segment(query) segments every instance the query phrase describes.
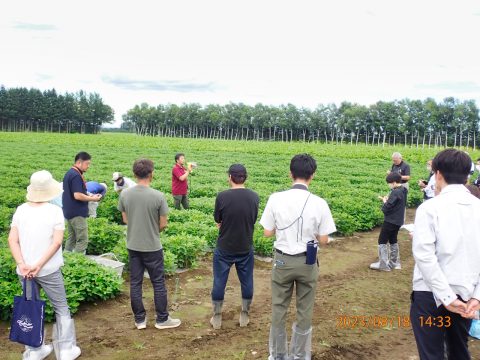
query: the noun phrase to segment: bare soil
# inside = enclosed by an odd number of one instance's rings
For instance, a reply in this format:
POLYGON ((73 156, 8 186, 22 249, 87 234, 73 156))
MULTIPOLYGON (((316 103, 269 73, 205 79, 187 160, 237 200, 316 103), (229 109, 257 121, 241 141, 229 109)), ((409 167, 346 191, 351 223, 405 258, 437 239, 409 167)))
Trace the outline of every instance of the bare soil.
MULTIPOLYGON (((171 315, 182 320, 180 328, 169 330, 158 330, 154 328, 153 294, 151 286, 147 278, 144 287, 144 298, 149 317, 148 328, 140 331, 135 329, 130 307, 128 281, 121 295, 114 299, 101 303, 84 305, 75 316, 78 343, 82 350, 82 359, 266 359, 268 355, 268 340, 270 321, 270 280, 271 264, 261 261, 255 262, 255 293, 251 311, 251 321, 247 328, 239 328, 238 321, 240 306, 240 285, 233 269, 227 286, 222 329, 215 332, 208 323, 211 315, 210 292, 212 282, 211 257, 207 255, 200 263, 198 269, 185 272, 169 278, 167 282, 171 315)), ((368 267, 371 262, 376 261, 378 229, 373 231, 339 239, 320 250, 321 272, 318 286, 313 323, 313 359, 335 360, 340 359, 402 359, 413 360, 418 358, 414 337, 408 320, 413 262, 411 251, 411 242, 403 230, 399 237, 403 270, 388 273, 372 271, 368 267), (350 327, 344 327, 340 320, 344 316, 348 316, 350 327), (387 320, 387 324, 377 323, 382 317, 387 320), (353 325, 355 319, 360 321, 353 325), (362 315, 365 323, 361 323, 362 315)), ((8 341, 8 324, 0 321, 0 359, 21 359, 22 346, 8 341)), ((480 359, 480 343, 472 338, 469 344, 473 359, 480 359)), ((293 322, 293 298, 288 323, 293 322)), ((409 223, 413 218, 414 211, 408 211, 409 223)), ((47 325, 47 331, 51 335, 51 325, 47 325)))

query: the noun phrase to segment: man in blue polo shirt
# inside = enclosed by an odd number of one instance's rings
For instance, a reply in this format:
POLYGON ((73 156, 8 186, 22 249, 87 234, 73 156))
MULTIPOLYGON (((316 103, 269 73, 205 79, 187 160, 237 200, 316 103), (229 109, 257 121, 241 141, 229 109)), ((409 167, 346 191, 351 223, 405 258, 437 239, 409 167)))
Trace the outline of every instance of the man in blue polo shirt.
POLYGON ((87 195, 87 187, 83 175, 89 168, 91 161, 91 156, 85 152, 80 152, 75 157, 75 163, 69 171, 65 175, 63 181, 63 187, 64 191, 62 196, 63 210, 64 216, 67 221, 68 232, 68 236, 65 247, 65 251, 81 252, 85 254, 88 243, 88 228, 87 224, 88 210, 88 202, 93 201, 99 202, 102 196, 100 194, 92 195, 87 195))

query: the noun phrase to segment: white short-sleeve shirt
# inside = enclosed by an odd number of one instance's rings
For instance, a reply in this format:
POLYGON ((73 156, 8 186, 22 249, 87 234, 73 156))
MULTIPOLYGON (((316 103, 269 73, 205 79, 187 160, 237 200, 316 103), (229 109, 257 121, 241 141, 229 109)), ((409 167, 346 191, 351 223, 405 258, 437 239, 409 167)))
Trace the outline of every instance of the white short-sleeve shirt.
POLYGON ((306 251, 306 245, 308 241, 316 239, 316 235, 327 235, 336 231, 336 227, 328 205, 325 200, 303 189, 294 188, 289 190, 272 194, 268 201, 260 221, 260 224, 267 230, 276 230, 276 240, 274 243, 274 248, 291 255, 298 254, 306 251), (302 212, 303 207, 302 219, 298 219, 302 212))
MULTIPOLYGON (((38 206, 32 206, 26 202, 18 207, 13 216, 11 226, 18 229, 20 248, 25 264, 32 265, 40 260, 52 243, 54 230, 64 230, 65 226, 63 213, 61 208, 55 205, 48 203, 38 206)), ((61 247, 52 257, 43 267, 38 274, 39 277, 48 275, 58 270, 64 264, 61 247)), ((17 266, 17 272, 20 276, 20 273, 17 266)))

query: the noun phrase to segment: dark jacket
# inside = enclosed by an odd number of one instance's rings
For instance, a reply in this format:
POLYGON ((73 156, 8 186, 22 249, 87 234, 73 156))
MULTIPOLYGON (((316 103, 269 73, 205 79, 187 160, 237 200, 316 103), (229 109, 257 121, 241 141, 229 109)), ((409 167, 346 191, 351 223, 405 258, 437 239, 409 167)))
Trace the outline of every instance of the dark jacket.
POLYGON ((407 190, 404 186, 400 186, 391 190, 387 202, 383 203, 382 210, 384 214, 384 221, 390 223, 400 226, 404 225, 405 212, 407 196, 407 190))

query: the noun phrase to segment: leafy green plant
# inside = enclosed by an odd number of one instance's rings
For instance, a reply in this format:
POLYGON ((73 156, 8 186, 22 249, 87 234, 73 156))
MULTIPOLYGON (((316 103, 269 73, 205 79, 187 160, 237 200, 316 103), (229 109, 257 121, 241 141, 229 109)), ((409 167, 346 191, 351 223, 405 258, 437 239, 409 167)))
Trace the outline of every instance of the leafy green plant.
POLYGON ((68 253, 64 253, 65 265, 62 269, 69 307, 72 314, 76 312, 81 302, 91 302, 99 300, 105 300, 114 297, 120 293, 123 280, 118 275, 113 269, 100 265, 81 254, 75 253, 68 253))
POLYGON ((118 205, 118 195, 112 190, 107 192, 106 196, 101 201, 97 209, 97 218, 105 218, 110 222, 118 224, 123 226, 123 222, 121 214, 117 207, 118 205))
POLYGON ((101 218, 89 218, 88 221, 89 241, 87 249, 87 253, 93 255, 99 255, 105 253, 111 252, 120 241, 125 238, 126 227, 111 223, 107 219, 101 218))
POLYGON ((16 264, 8 248, 0 248, 0 319, 7 320, 11 317, 11 313, 13 305, 13 297, 22 293, 22 287, 16 272, 16 264))
POLYGON ((176 256, 176 265, 180 268, 187 268, 196 266, 196 259, 201 253, 205 251, 206 244, 205 240, 197 236, 190 236, 185 233, 181 233, 173 236, 164 237, 162 241, 164 249, 170 252, 176 256))
POLYGON ((168 250, 164 250, 164 271, 166 275, 171 275, 175 273, 178 267, 177 266, 177 259, 176 255, 172 252, 168 250))
POLYGON ((271 256, 273 253, 273 247, 274 237, 268 238, 264 237, 263 234, 263 229, 262 231, 259 225, 255 230, 254 233, 253 242, 255 251, 258 255, 265 256, 271 256))
MULTIPOLYGON (((90 226, 91 244, 89 252, 99 253, 113 251, 122 262, 128 263, 128 255, 123 241, 119 240, 110 250, 113 241, 104 241, 104 233, 114 224, 122 224, 121 213, 117 210, 118 196, 112 189, 111 175, 113 171, 121 171, 131 178, 131 164, 139 155, 162 161, 155 161, 155 174, 152 187, 163 192, 171 208, 173 203, 171 192, 172 149, 181 149, 200 165, 189 178, 190 186, 190 207, 189 211, 170 209, 165 239, 180 236, 184 239, 201 238, 211 248, 215 247, 218 234, 213 218, 213 210, 217 193, 228 188, 226 172, 230 163, 244 163, 248 171, 247 187, 257 192, 260 198, 260 213, 272 192, 287 190, 292 185, 288 173, 289 162, 293 154, 306 152, 314 156, 317 161, 318 169, 310 188, 313 193, 325 199, 330 207, 339 233, 348 235, 354 232, 370 230, 382 222, 381 204, 377 197, 388 193, 385 177, 386 172, 391 166, 391 153, 399 150, 411 167, 410 190, 408 194, 408 206, 416 206, 422 201, 422 194, 417 185, 418 179, 427 177, 425 162, 440 150, 389 146, 381 147, 322 144, 314 143, 250 142, 246 147, 244 142, 169 138, 143 137, 120 134, 113 134, 94 136, 34 133, 0 133, 0 173, 4 174, 0 191, 0 246, 6 246, 6 234, 13 209, 25 201, 26 188, 32 172, 42 168, 49 170, 57 180, 61 180, 68 168, 74 154, 85 145, 93 156, 93 165, 85 175, 87 179, 109 184, 109 190, 97 209, 97 220, 108 220, 99 229, 103 249, 93 249, 97 230, 94 223, 90 226), (22 159, 22 167, 15 166, 17 157, 22 159)), ((263 238, 261 227, 257 223, 254 238, 254 249, 257 254, 271 255, 273 238, 263 238)), ((476 150, 469 153, 473 159, 480 157, 480 152, 476 150)), ((184 256, 180 255, 175 262, 184 265, 184 256)))
POLYGON ((0 206, 0 233, 7 232, 9 231, 12 218, 13 215, 15 211, 15 209, 4 206, 0 206))
MULTIPOLYGON (((62 270, 66 292, 68 305, 72 314, 77 313, 79 307, 82 302, 88 302, 112 298, 120 292, 122 283, 121 279, 114 270, 104 267, 87 258, 83 254, 64 253, 65 264, 62 270)), ((16 265, 8 249, 0 248, 0 289, 0 319, 7 320, 11 317, 14 296, 22 294, 22 288, 21 283, 16 273, 16 265)), ((45 311, 45 317, 46 321, 52 321, 54 318, 54 312, 50 302, 47 299, 47 305, 45 311)), ((46 299, 45 293, 41 290, 41 298, 46 299)))
POLYGON ((8 233, 6 232, 2 232, 4 233, 0 233, 0 248, 7 248, 8 246, 8 233))
POLYGON ((165 235, 170 236, 182 233, 186 234, 190 236, 197 236, 205 240, 210 248, 214 248, 216 246, 216 242, 218 235, 218 231, 217 227, 213 224, 213 216, 210 224, 206 224, 201 222, 190 221, 182 223, 175 222, 168 225, 165 231, 165 235))

